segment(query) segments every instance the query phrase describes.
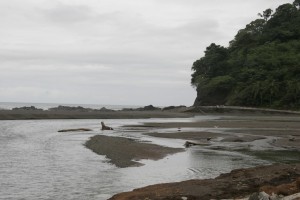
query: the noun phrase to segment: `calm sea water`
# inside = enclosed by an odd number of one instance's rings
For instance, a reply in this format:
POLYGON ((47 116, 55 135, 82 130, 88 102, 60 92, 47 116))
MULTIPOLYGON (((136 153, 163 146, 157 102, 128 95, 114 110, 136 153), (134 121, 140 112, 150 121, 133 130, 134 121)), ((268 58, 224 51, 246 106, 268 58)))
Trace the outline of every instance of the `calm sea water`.
MULTIPOLYGON (((12 121, 8 120, 0 121, 0 199, 10 200, 27 199, 31 200, 44 199, 77 199, 104 200, 117 193, 131 190, 135 188, 158 183, 180 181, 197 178, 211 178, 236 168, 255 166, 259 164, 265 164, 265 161, 259 160, 253 157, 229 151, 221 151, 196 148, 190 148, 184 152, 172 155, 158 161, 143 160, 144 166, 140 167, 118 168, 108 163, 106 158, 92 152, 83 145, 91 136, 99 134, 114 136, 128 137, 172 147, 183 147, 184 140, 156 138, 144 135, 140 132, 130 132, 124 130, 123 125, 147 122, 157 122, 190 121, 208 119, 208 115, 194 118, 180 119, 146 119, 142 120, 126 119, 120 119, 106 120, 105 123, 116 128, 112 131, 101 132, 98 120, 26 120, 22 121, 16 120, 12 121), (92 128, 93 132, 58 133, 58 129, 75 128, 80 127, 92 128)), ((150 130, 154 132, 163 130, 150 130)))
POLYGON ((0 102, 0 109, 10 110, 13 108, 26 106, 27 107, 34 106, 41 109, 46 110, 50 108, 56 107, 60 105, 63 106, 68 106, 75 107, 80 106, 85 108, 100 109, 103 107, 108 108, 106 109, 120 110, 124 108, 135 108, 142 107, 144 106, 134 105, 114 105, 96 104, 71 104, 47 103, 32 103, 14 102, 0 102))

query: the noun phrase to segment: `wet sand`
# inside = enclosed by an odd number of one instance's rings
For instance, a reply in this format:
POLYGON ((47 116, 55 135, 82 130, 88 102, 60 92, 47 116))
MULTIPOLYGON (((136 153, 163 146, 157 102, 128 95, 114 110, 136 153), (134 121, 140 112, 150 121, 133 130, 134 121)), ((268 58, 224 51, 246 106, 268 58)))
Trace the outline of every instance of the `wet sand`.
POLYGON ((91 138, 86 142, 85 146, 98 154, 106 156, 107 159, 109 159, 108 163, 109 162, 121 168, 126 167, 138 166, 142 165, 138 161, 142 159, 149 159, 156 160, 161 159, 167 155, 180 152, 185 150, 182 148, 173 148, 165 147, 141 141, 137 141, 133 139, 118 137, 113 137, 101 135, 96 135, 91 138))
POLYGON ((244 129, 254 128, 258 129, 269 128, 276 129, 274 128, 287 129, 291 129, 295 128, 296 129, 300 128, 300 117, 296 117, 280 116, 273 117, 269 116, 260 116, 262 115, 254 116, 249 116, 249 117, 241 115, 238 119, 234 116, 222 117, 216 120, 210 120, 195 122, 183 122, 161 123, 146 123, 140 126, 149 127, 174 128, 178 128, 178 127, 182 128, 186 127, 199 128, 241 128, 239 129, 246 128, 244 129))
POLYGON ((193 113, 188 113, 168 111, 115 111, 111 112, 99 111, 90 111, 85 112, 75 111, 43 111, 35 110, 37 111, 7 110, 0 110, 0 120, 17 120, 40 119, 131 119, 154 118, 175 118, 190 117, 194 115, 193 113))
MULTIPOLYGON (((189 122, 151 123, 147 123, 140 125, 126 126, 127 129, 134 130, 145 129, 154 130, 158 127, 158 131, 146 134, 155 137, 174 139, 179 139, 196 142, 203 146, 196 148, 216 148, 237 151, 241 150, 250 152, 254 155, 266 159, 276 158, 271 162, 282 162, 282 160, 275 160, 279 157, 288 157, 288 154, 293 154, 294 158, 294 162, 300 162, 300 117, 290 116, 260 116, 222 117, 216 120, 212 120, 189 122), (263 141, 262 143, 267 149, 255 150, 256 141, 263 141), (273 140, 267 140, 270 136, 273 140), (195 130, 189 131, 191 127, 195 130), (254 151, 249 147, 254 147, 254 151), (196 128, 200 128, 198 132, 196 128), (207 138, 211 138, 208 142, 207 138)), ((228 174, 222 175, 215 179, 201 180, 193 180, 176 183, 159 184, 138 189, 113 196, 111 200, 148 199, 182 199, 182 197, 187 197, 187 199, 216 199, 244 197, 258 191, 260 187, 267 184, 276 185, 291 182, 300 176, 300 164, 275 164, 275 165, 236 170, 228 174)))
MULTIPOLYGON (((243 117, 243 119, 234 117, 223 117, 219 119, 202 121, 189 122, 147 123, 139 125, 124 126, 122 131, 138 132, 148 130, 148 136, 172 139, 181 139, 183 147, 186 141, 193 142, 200 145, 205 145, 205 148, 220 149, 236 151, 251 151, 259 149, 262 151, 276 151, 281 150, 300 151, 300 117, 283 117, 279 116, 275 117, 255 116, 257 117, 243 117), (194 131, 189 131, 191 127, 194 131), (161 130, 155 132, 151 130, 161 130), (206 130, 202 131, 204 127, 206 130), (199 131, 197 128, 201 128, 199 131)), ((126 167, 138 164, 135 160, 146 159, 151 159, 155 160, 160 159, 169 154, 176 153, 184 149, 175 149, 152 144, 125 138, 117 137, 111 137, 98 135, 91 138, 86 144, 88 148, 101 155, 105 155, 112 163, 119 167, 126 167)))
POLYGON ((169 133, 157 132, 149 133, 150 136, 174 139, 192 140, 198 142, 202 142, 211 137, 211 141, 217 143, 218 141, 221 146, 225 144, 221 142, 226 142, 247 143, 272 137, 269 145, 285 149, 300 150, 300 117, 290 116, 260 116, 242 116, 238 117, 234 116, 221 117, 220 119, 212 120, 190 122, 152 123, 146 123, 142 125, 137 125, 130 127, 133 128, 148 127, 164 129, 173 129, 174 131, 169 133), (185 131, 191 128, 192 128, 198 131, 185 131), (201 131, 201 129, 206 129, 205 131, 201 131), (200 127, 200 130, 196 129, 200 127))

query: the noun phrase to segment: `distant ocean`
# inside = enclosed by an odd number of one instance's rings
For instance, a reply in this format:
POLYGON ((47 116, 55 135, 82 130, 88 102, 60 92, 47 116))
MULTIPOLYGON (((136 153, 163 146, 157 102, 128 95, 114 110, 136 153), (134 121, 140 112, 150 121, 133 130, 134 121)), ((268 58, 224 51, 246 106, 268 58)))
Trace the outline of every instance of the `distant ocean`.
POLYGON ((68 106, 75 107, 80 106, 86 108, 96 109, 100 109, 103 107, 114 110, 121 110, 124 108, 137 108, 142 107, 144 106, 132 105, 113 105, 95 104, 74 104, 56 103, 33 103, 15 102, 0 102, 0 110, 10 110, 17 107, 24 107, 24 106, 28 107, 33 106, 40 109, 47 110, 50 108, 56 107, 60 105, 63 106, 68 106))

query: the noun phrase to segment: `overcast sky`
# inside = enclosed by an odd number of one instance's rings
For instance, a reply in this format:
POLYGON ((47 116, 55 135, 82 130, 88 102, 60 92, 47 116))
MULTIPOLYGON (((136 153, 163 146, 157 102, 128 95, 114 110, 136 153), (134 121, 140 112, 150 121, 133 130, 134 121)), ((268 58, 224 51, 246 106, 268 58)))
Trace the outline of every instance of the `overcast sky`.
POLYGON ((106 104, 129 105, 147 105, 152 104, 156 106, 177 105, 192 105, 196 95, 195 89, 190 85, 191 67, 193 62, 203 56, 203 51, 211 42, 227 46, 239 29, 244 28, 246 24, 257 18, 257 14, 268 8, 274 9, 284 3, 292 3, 293 0, 162 0, 0 0, 0 102, 29 102, 62 103, 106 104))

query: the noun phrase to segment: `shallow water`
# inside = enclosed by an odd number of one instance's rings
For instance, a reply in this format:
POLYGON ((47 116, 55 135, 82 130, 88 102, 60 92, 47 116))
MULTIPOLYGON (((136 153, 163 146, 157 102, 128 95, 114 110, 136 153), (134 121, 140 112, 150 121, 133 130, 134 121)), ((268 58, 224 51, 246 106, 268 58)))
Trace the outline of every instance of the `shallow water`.
MULTIPOLYGON (((142 160, 145 165, 141 167, 118 168, 108 163, 105 157, 97 155, 83 145, 91 136, 104 133, 99 128, 99 120, 32 120, 22 121, 16 120, 14 121, 0 121, 0 199, 79 199, 104 200, 117 193, 148 185, 157 183, 179 181, 197 178, 211 178, 236 168, 255 166, 255 165, 267 163, 252 156, 229 151, 197 148, 191 148, 184 152, 169 156, 158 161, 142 160), (91 128, 93 132, 57 133, 59 129, 76 128, 80 127, 91 128)), ((184 140, 156 138, 143 135, 139 132, 126 131, 120 126, 145 122, 163 122, 205 120, 213 117, 203 116, 194 118, 178 119, 147 119, 139 120, 127 119, 105 120, 106 124, 115 127, 114 131, 104 132, 108 135, 112 134, 125 137, 130 137, 172 147, 183 147, 184 140)))

